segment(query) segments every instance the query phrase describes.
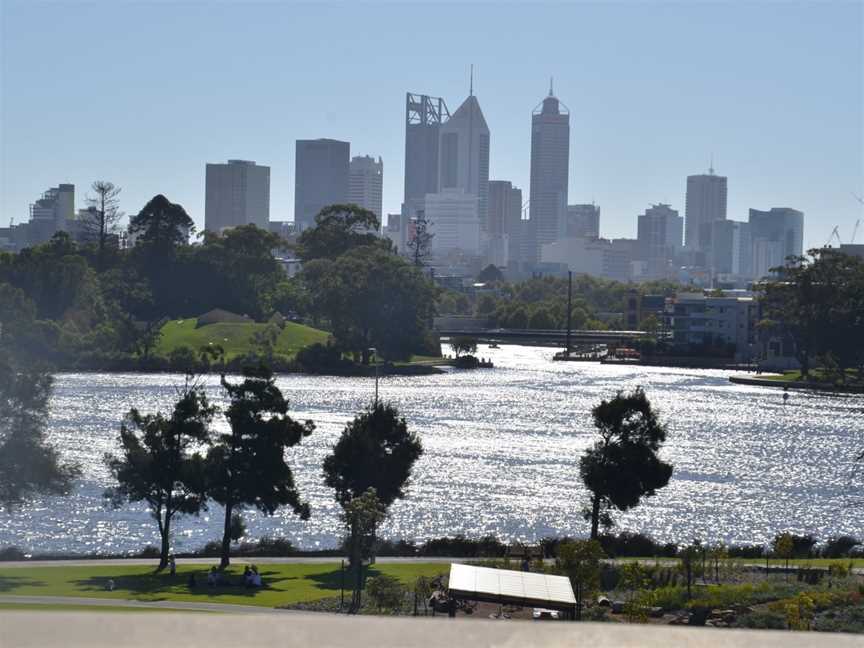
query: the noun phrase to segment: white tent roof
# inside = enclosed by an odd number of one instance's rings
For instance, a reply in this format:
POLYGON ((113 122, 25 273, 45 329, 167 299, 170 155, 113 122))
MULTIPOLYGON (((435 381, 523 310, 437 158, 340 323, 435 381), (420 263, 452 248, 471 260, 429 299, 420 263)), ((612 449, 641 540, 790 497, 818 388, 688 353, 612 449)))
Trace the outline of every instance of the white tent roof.
POLYGON ((568 577, 510 570, 496 569, 453 563, 451 567, 448 587, 451 596, 505 603, 512 603, 530 606, 556 608, 575 606, 576 600, 568 577))

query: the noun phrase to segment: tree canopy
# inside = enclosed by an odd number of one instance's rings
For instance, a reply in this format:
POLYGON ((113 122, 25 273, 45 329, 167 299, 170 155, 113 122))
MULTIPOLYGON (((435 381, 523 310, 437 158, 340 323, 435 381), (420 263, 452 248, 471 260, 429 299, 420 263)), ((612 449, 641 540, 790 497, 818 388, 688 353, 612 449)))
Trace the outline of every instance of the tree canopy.
POLYGON ((590 504, 586 511, 586 517, 591 523, 591 539, 597 539, 599 525, 609 526, 612 522, 611 513, 613 509, 625 511, 638 505, 642 498, 653 496, 657 490, 667 485, 674 467, 659 458, 658 453, 666 437, 666 428, 659 420, 643 390, 639 388, 629 394, 619 393, 612 400, 604 400, 591 411, 600 438, 580 458, 580 475, 586 487, 591 492, 590 504))
POLYGON ((381 239, 375 234, 380 228, 379 220, 373 212, 353 204, 335 204, 323 208, 315 217, 315 226, 307 229, 300 234, 297 245, 297 256, 303 263, 317 259, 334 259, 355 248, 370 246, 390 250, 389 239, 381 239))
POLYGON ((372 488, 386 510, 397 499, 404 497, 404 489, 410 477, 414 464, 423 452, 422 444, 416 433, 409 431, 405 420, 394 406, 379 402, 373 404, 347 424, 333 450, 324 460, 323 468, 326 484, 335 490, 336 499, 344 507, 352 500, 372 488))

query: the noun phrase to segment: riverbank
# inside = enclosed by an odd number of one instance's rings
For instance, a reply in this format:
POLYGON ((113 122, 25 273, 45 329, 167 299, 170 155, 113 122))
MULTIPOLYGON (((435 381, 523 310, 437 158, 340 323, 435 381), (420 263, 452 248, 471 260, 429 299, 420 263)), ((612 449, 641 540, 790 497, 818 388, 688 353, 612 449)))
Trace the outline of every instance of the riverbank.
POLYGON ((864 394, 864 385, 840 385, 823 382, 794 380, 786 375, 778 375, 772 376, 753 377, 737 375, 729 377, 729 381, 736 384, 771 387, 789 389, 828 392, 833 393, 864 394))

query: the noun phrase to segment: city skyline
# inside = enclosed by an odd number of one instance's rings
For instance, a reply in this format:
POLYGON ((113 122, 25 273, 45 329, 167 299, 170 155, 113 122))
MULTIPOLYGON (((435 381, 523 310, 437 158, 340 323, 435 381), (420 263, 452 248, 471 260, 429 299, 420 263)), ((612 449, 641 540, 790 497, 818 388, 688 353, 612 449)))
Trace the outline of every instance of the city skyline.
MULTIPOLYGON (((379 80, 346 57, 342 71, 332 61, 313 73, 290 69, 295 98, 266 88, 262 75, 274 73, 272 57, 289 57, 315 44, 299 32, 296 43, 266 46, 240 57, 243 71, 249 62, 263 62, 267 72, 252 76, 241 97, 218 109, 212 104, 223 96, 207 87, 211 73, 205 69, 197 82, 188 75, 199 59, 197 53, 171 71, 173 33, 199 20, 207 27, 199 37, 205 46, 240 15, 252 20, 252 32, 262 37, 296 13, 319 25, 328 15, 314 8, 281 6, 223 7, 209 15, 204 4, 147 12, 136 6, 3 4, 2 156, 0 225, 24 222, 30 202, 47 187, 69 182, 79 187, 79 208, 91 181, 103 177, 122 187, 122 209, 133 215, 157 192, 184 206, 202 230, 204 222, 204 165, 229 159, 252 159, 272 169, 270 218, 277 221, 293 219, 294 140, 324 137, 351 142, 351 151, 382 157, 389 169, 384 181, 383 212, 398 213, 404 189, 404 92, 422 92, 442 97, 453 107, 468 93, 468 64, 475 62, 475 90, 493 135, 489 178, 527 189, 530 167, 530 111, 555 75, 555 93, 571 108, 570 204, 597 202, 603 208, 602 236, 635 236, 637 215, 652 203, 665 202, 683 214, 686 176, 706 172, 712 152, 716 173, 729 178, 727 219, 745 221, 750 208, 790 207, 805 212, 805 248, 824 244, 836 224, 845 243, 863 210, 851 193, 862 193, 861 74, 849 74, 849 64, 860 66, 861 35, 852 31, 862 12, 856 6, 796 7, 774 13, 767 7, 733 5, 729 15, 712 6, 650 12, 641 5, 542 7, 563 26, 572 20, 595 26, 598 34, 616 35, 617 55, 596 36, 585 37, 595 55, 580 58, 580 43, 565 60, 550 56, 538 61, 524 55, 541 37, 532 31, 542 21, 526 7, 504 6, 488 17, 498 25, 527 29, 526 43, 511 54, 484 33, 468 46, 460 39, 447 55, 398 62, 379 80), (632 25, 615 30, 615 18, 625 11, 645 18, 639 28, 675 32, 685 23, 691 26, 682 43, 714 42, 735 33, 740 41, 705 52, 701 64, 711 69, 712 83, 700 77, 681 85, 697 69, 653 37, 649 55, 633 58, 644 42, 632 25), (134 19, 162 34, 166 46, 144 58, 129 58, 139 36, 120 29, 99 43, 77 44, 58 57, 60 47, 79 24, 122 25, 134 19), (110 52, 127 75, 152 92, 142 95, 126 81, 117 82, 117 102, 87 102, 81 94, 85 67, 110 52), (67 68, 80 73, 58 76, 56 91, 71 93, 63 129, 29 116, 43 103, 46 89, 31 80, 67 68), (785 29, 826 39, 817 61, 780 38, 785 29), (51 47, 36 48, 29 38, 37 28, 55 38, 51 47), (664 110, 641 98, 649 88, 665 94, 664 110), (336 107, 357 97, 365 98, 356 114, 336 107), (148 106, 143 100, 160 96, 157 87, 170 99, 148 106), (110 49, 122 36, 133 39, 129 47, 110 49), (734 78, 748 57, 753 59, 742 79, 734 78), (756 44, 756 34, 774 22, 763 36, 770 43, 756 44), (234 113, 233 129, 226 129, 224 111, 234 113), (738 33, 730 16, 747 17, 738 33), (837 99, 828 106, 817 98, 829 92, 837 99), (164 13, 175 21, 169 27, 156 18, 164 13), (209 111, 194 114, 193 108, 207 104, 209 111)), ((392 12, 370 5, 373 34, 396 34, 414 10, 403 6, 392 12)), ((338 35, 362 18, 348 6, 327 24, 338 35)), ((559 25, 553 25, 546 41, 553 54, 569 46, 559 25)), ((431 39, 448 26, 442 16, 430 15, 428 32, 431 39)), ((488 14, 488 5, 467 6, 468 17, 488 14)), ((332 56, 350 51, 351 39, 332 56)))

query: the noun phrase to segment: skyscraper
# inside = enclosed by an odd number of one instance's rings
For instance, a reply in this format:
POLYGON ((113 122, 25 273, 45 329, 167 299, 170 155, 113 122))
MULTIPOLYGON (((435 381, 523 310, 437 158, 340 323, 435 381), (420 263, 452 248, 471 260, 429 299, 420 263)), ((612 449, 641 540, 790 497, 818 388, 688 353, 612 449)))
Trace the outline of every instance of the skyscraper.
POLYGON ((787 257, 803 255, 803 212, 789 208, 772 208, 768 211, 749 209, 749 221, 753 247, 753 276, 758 279, 769 275, 770 268, 782 265, 787 257))
POLYGON ((518 261, 520 257, 520 248, 522 201, 522 192, 508 181, 490 181, 487 224, 487 234, 489 242, 489 262, 501 266, 505 266, 512 262, 518 261))
POLYGON ((532 120, 529 217, 535 229, 537 249, 562 237, 566 234, 566 214, 568 198, 569 156, 569 110, 556 98, 550 85, 549 95, 533 110, 532 120))
POLYGON ((40 198, 30 205, 29 216, 29 222, 20 225, 15 229, 16 239, 21 247, 37 245, 46 242, 58 231, 68 231, 75 215, 74 206, 75 189, 73 184, 60 184, 45 191, 40 198))
POLYGON ((727 211, 727 177, 715 175, 713 168, 709 168, 708 174, 692 175, 687 177, 687 182, 685 212, 685 243, 688 248, 710 252, 711 222, 717 220, 725 220, 727 211))
POLYGON ((600 207, 592 204, 567 205, 566 236, 571 237, 589 238, 590 239, 599 238, 600 207))
POLYGON ((405 166, 403 214, 413 217, 418 209, 422 209, 426 194, 438 192, 439 186, 439 150, 440 126, 449 119, 449 112, 443 99, 436 97, 406 93, 406 104, 405 166))
POLYGON ((638 251, 640 260, 646 262, 648 278, 663 278, 668 276, 671 262, 675 255, 681 248, 683 231, 683 219, 667 204, 656 204, 647 209, 644 214, 638 216, 638 251))
POLYGON ((456 191, 476 196, 481 231, 485 232, 488 209, 489 157, 490 153, 490 132, 476 97, 472 93, 451 116, 448 121, 440 125, 439 156, 439 191, 456 191))
POLYGON ((205 229, 212 232, 220 232, 227 228, 249 224, 253 224, 265 230, 269 228, 270 181, 270 167, 260 166, 253 161, 229 160, 226 164, 206 164, 205 193, 205 229))
POLYGON ((749 277, 751 273, 753 250, 751 236, 751 228, 749 223, 718 219, 711 223, 711 245, 708 264, 714 273, 735 275, 745 277, 749 277))
POLYGON ((295 196, 294 219, 297 230, 301 231, 315 225, 315 216, 323 207, 334 204, 345 204, 348 200, 350 143, 329 139, 316 139, 314 140, 297 140, 296 145, 295 170, 295 196))
POLYGON ((379 156, 377 163, 372 156, 357 156, 352 158, 349 167, 349 183, 348 202, 358 205, 373 212, 379 220, 379 228, 382 221, 383 201, 383 162, 379 156))

